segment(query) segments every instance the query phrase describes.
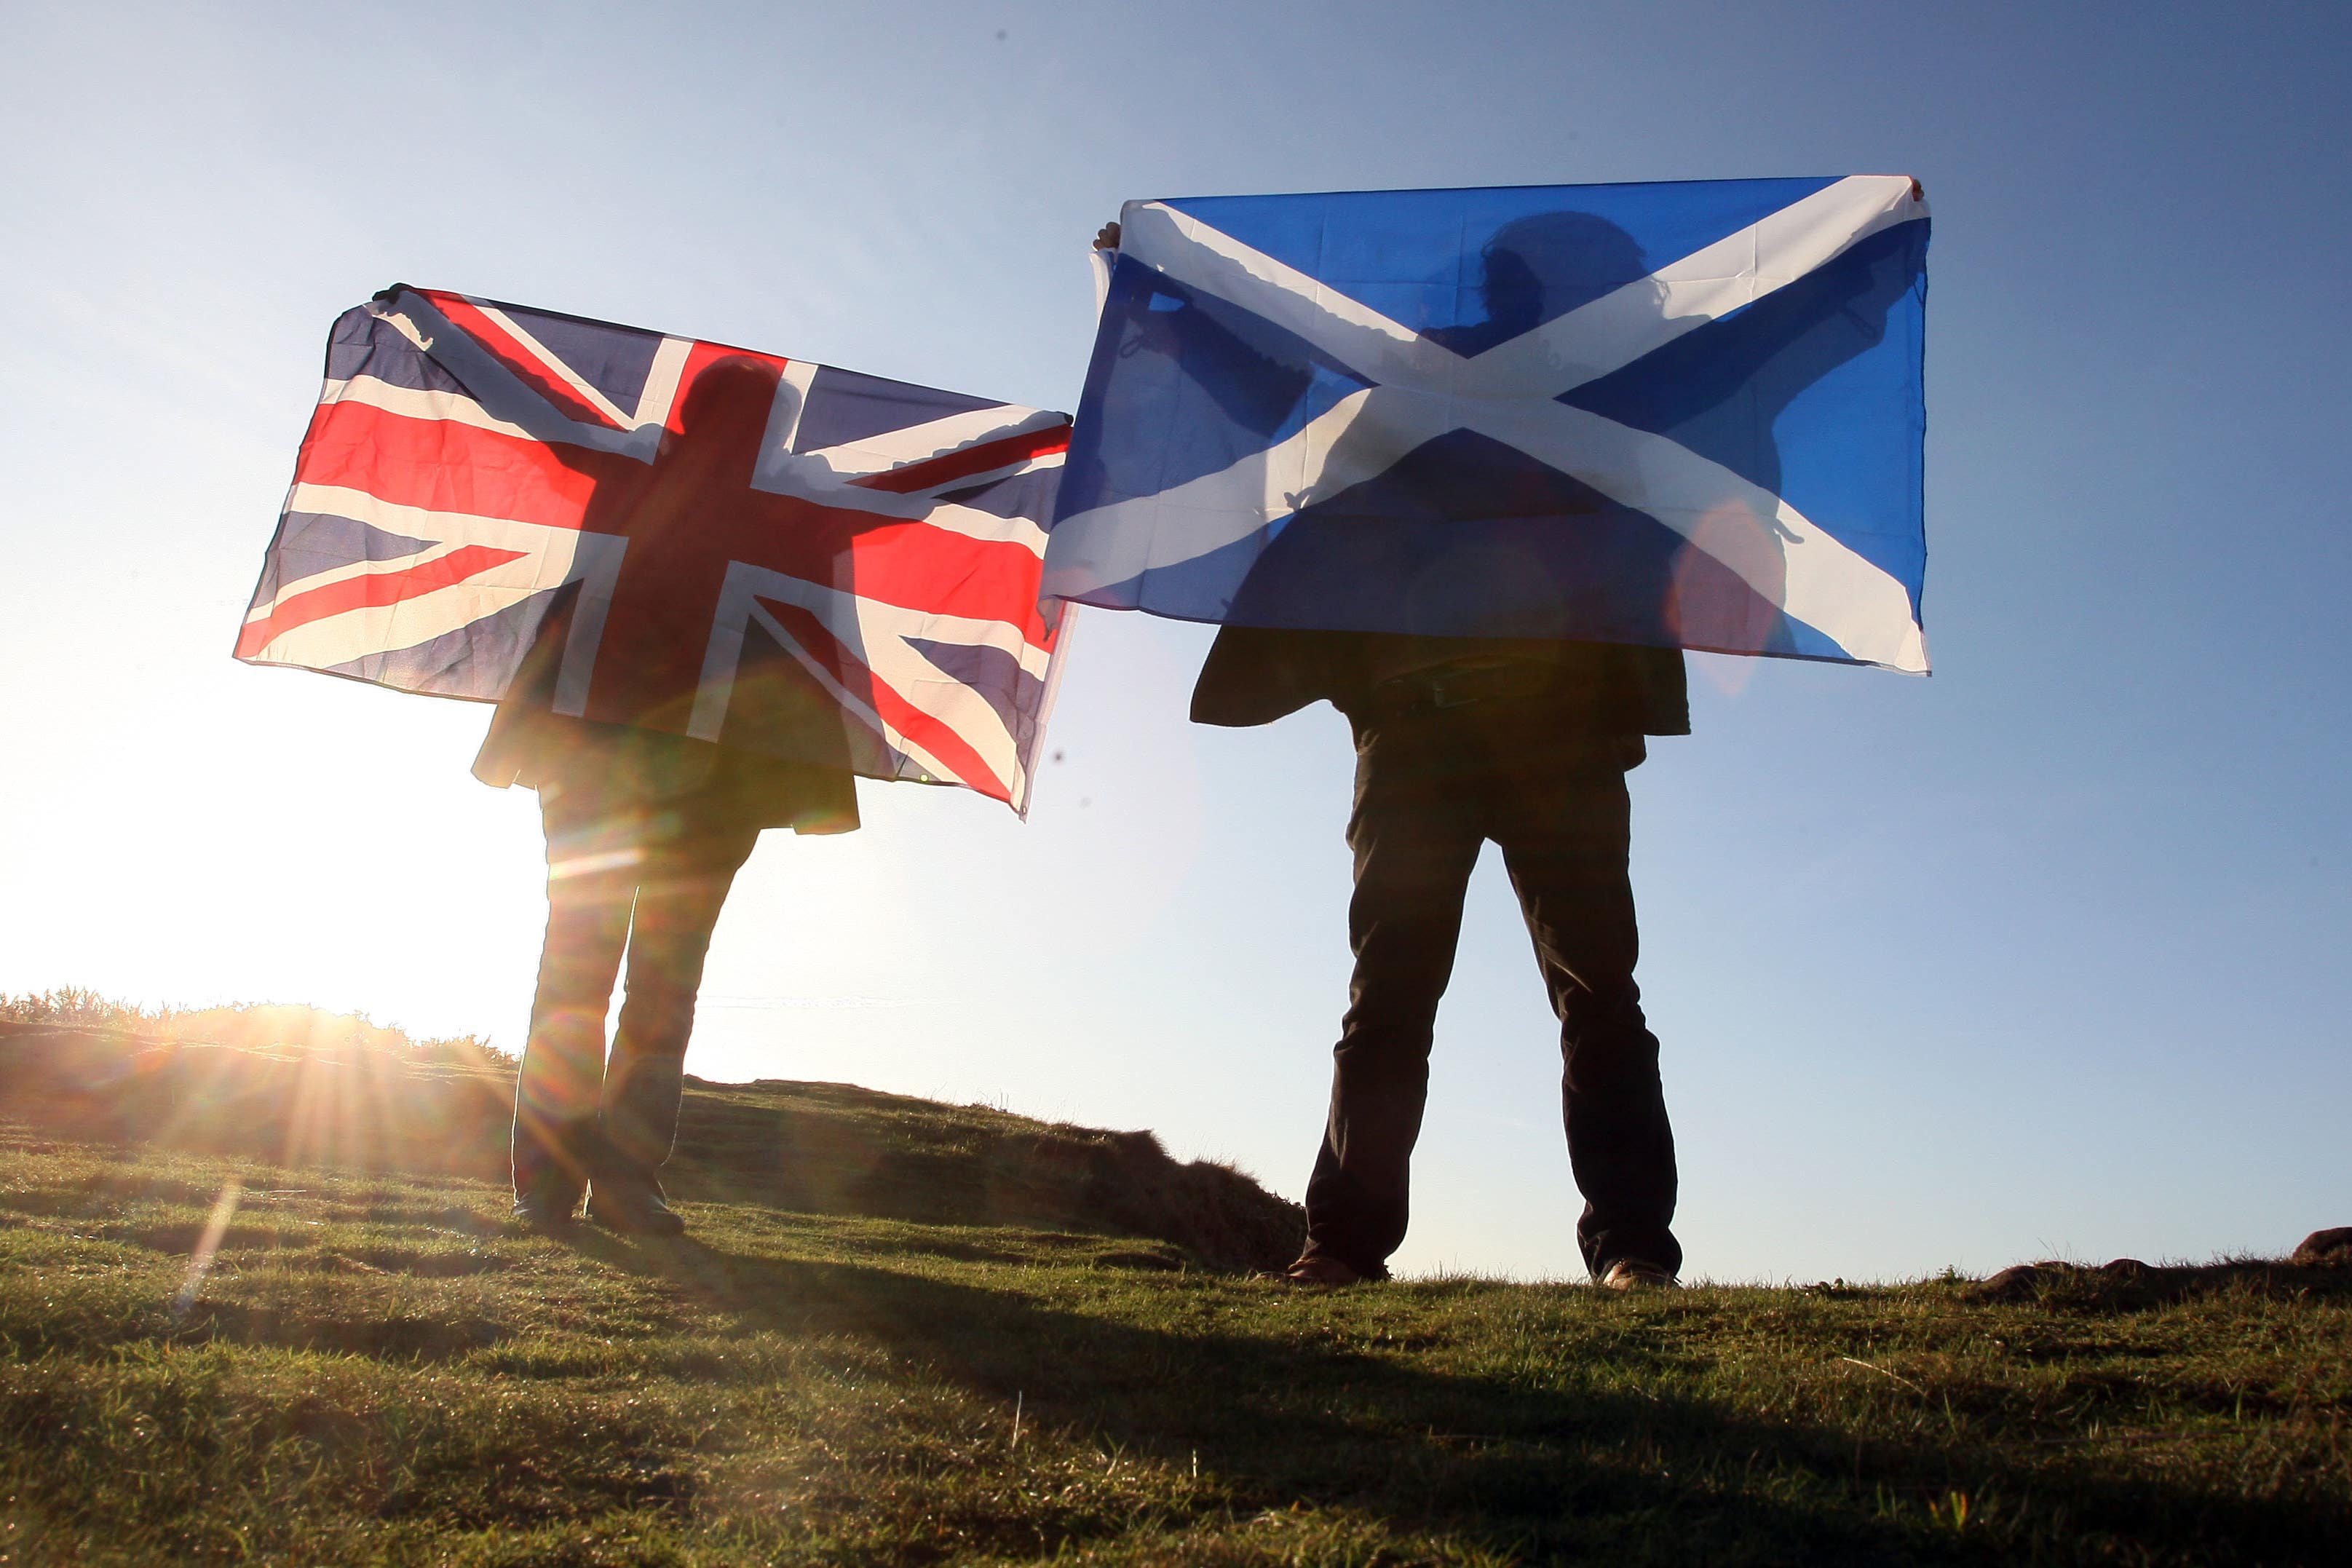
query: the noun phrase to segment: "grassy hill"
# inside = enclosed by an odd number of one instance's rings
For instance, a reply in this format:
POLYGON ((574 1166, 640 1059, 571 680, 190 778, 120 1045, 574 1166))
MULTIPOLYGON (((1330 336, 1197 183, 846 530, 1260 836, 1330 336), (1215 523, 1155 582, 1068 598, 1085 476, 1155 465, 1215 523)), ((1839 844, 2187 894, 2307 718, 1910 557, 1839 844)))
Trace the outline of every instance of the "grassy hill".
MULTIPOLYGON (((1300 1210, 1223 1164, 1173 1162, 1151 1135, 1047 1123, 977 1106, 955 1107, 842 1085, 767 1080, 740 1086, 688 1079, 677 1152, 664 1181, 683 1200, 728 1200, 784 1209, 944 1224, 1089 1231, 1169 1242, 1197 1266, 1243 1269, 1278 1267, 1296 1255, 1304 1231, 1300 1210)), ((301 1008, 254 1008, 229 1015, 236 1035, 257 1046, 216 1046, 191 1034, 229 1010, 129 1019, 136 1027, 0 1019, 0 1101, 48 1135, 81 1141, 266 1157, 285 1167, 316 1164, 505 1181, 515 1063, 468 1040, 414 1043, 402 1034, 301 1008)))
MULTIPOLYGON (((0 1039, 0 1563, 915 1563, 1056 1560, 1113 1563, 2339 1563, 2352 1536, 2352 1269, 2267 1264, 2039 1273, 1879 1288, 1706 1289, 1642 1297, 1458 1279, 1304 1294, 1203 1262, 1227 1230, 1167 1216, 1129 1225, 1114 1212, 1157 1192, 1217 1210, 1237 1187, 1094 1181, 1088 1164, 1016 1154, 1048 1133, 1114 1163, 1125 1139, 824 1086, 698 1087, 684 1241, 542 1240, 508 1226, 503 1189, 465 1165, 462 1137, 305 1143, 303 1116, 261 1117, 263 1069, 179 1051, 108 1080, 101 1049, 0 1039), (245 1152, 191 1147, 223 1136, 194 1085, 241 1093, 257 1141, 245 1152), (447 1169, 393 1160, 436 1148, 447 1169)), ((324 1066, 297 1064, 311 1107, 343 1105, 324 1066)))

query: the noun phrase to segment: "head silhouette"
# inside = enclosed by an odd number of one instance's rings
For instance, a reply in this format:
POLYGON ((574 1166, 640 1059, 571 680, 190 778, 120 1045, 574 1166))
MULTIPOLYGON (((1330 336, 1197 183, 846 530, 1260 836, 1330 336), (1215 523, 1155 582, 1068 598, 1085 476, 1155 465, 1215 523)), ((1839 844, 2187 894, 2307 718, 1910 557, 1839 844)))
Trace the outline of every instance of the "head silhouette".
POLYGON ((774 365, 745 355, 737 355, 714 362, 694 377, 670 441, 703 448, 732 449, 742 446, 754 452, 764 434, 781 374, 774 365))
POLYGON ((600 489, 588 526, 635 540, 641 563, 648 548, 666 548, 715 518, 739 509, 753 478, 781 374, 776 365, 745 355, 735 355, 712 363, 694 376, 674 415, 675 426, 663 435, 658 459, 635 480, 600 489))
POLYGON ((1564 211, 1528 216, 1505 226, 1483 247, 1481 295, 1491 339, 1499 342, 1644 276, 1651 270, 1639 245, 1617 225, 1590 213, 1564 211))

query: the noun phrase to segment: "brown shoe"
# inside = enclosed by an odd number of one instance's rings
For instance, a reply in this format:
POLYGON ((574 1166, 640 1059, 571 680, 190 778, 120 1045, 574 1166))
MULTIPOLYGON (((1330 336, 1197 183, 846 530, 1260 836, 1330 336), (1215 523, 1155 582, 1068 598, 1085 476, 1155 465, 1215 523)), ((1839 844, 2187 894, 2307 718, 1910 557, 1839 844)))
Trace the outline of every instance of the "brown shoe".
POLYGON ((1311 1253, 1303 1255, 1285 1270, 1264 1276, 1276 1282, 1288 1285, 1340 1288, 1357 1285, 1380 1277, 1367 1274, 1330 1254, 1311 1253))
POLYGON ((1615 1260, 1595 1280, 1600 1288, 1620 1292, 1651 1289, 1669 1289, 1680 1288, 1675 1274, 1646 1261, 1631 1258, 1615 1260))

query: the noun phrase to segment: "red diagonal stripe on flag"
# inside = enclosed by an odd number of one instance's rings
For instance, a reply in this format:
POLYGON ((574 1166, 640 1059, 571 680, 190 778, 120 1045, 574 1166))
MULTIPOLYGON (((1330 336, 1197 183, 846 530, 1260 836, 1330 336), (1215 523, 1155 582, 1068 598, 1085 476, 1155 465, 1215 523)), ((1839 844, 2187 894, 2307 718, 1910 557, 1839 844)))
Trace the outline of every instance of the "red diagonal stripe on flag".
POLYGON ((240 635, 235 657, 250 658, 280 636, 304 625, 350 611, 391 605, 458 584, 507 563, 521 558, 525 552, 470 544, 412 569, 359 575, 299 594, 280 602, 266 619, 247 624, 240 635))
POLYGON ((989 472, 1041 456, 1068 449, 1070 425, 1061 423, 951 452, 848 481, 861 487, 901 494, 938 488, 963 477, 989 472))
POLYGON ((584 398, 509 331, 464 296, 434 290, 420 290, 449 321, 474 338, 485 351, 571 418, 611 429, 623 427, 584 398))
POLYGON ((949 774, 947 782, 961 783, 995 799, 1010 801, 1010 790, 962 736, 947 722, 918 708, 885 682, 863 660, 855 660, 815 615, 798 605, 761 596, 758 601, 851 695, 864 698, 884 721, 908 742, 919 747, 949 774))

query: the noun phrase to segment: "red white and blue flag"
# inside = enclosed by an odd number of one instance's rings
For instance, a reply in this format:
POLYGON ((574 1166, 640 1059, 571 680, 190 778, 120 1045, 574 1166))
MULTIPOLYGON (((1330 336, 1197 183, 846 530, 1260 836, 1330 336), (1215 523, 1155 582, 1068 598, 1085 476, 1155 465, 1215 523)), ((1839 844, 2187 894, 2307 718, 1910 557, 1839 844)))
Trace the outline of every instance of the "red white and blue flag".
POLYGON ((418 692, 487 701, 505 696, 543 626, 562 640, 550 701, 557 712, 793 755, 802 743, 768 707, 787 691, 802 713, 814 689, 839 710, 855 770, 868 776, 961 784, 1024 810, 1052 685, 1059 623, 1038 606, 1045 531, 1068 439, 1067 416, 702 342, 435 290, 399 288, 341 315, 330 336, 325 384, 236 653, 247 662, 306 668, 418 692))

